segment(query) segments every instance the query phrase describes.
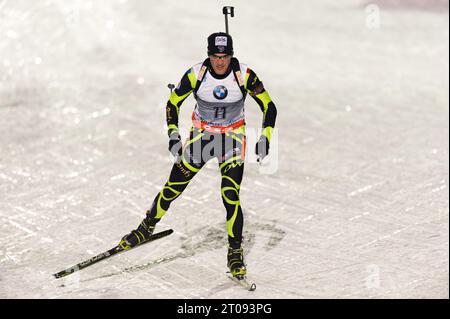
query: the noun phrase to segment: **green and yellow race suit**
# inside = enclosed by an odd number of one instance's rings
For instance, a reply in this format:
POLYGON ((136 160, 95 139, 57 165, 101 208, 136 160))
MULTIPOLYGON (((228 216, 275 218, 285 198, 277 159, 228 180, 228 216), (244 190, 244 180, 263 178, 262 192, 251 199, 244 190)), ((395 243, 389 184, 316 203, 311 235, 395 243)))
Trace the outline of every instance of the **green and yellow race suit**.
POLYGON ((217 158, 222 177, 221 188, 221 196, 227 212, 228 238, 231 247, 240 247, 242 239, 243 217, 240 201, 240 187, 243 176, 246 145, 244 103, 247 93, 254 98, 263 113, 263 134, 270 142, 272 131, 276 123, 277 110, 263 84, 253 70, 235 60, 239 67, 230 70, 226 74, 221 76, 215 73, 207 62, 200 63, 191 68, 185 73, 177 87, 172 93, 167 104, 166 117, 169 135, 178 129, 178 120, 181 105, 190 94, 194 93, 197 102, 192 116, 193 122, 189 137, 183 146, 183 150, 180 161, 174 164, 169 178, 163 189, 157 194, 149 213, 150 217, 157 222, 164 216, 172 202, 181 195, 193 178, 210 159, 217 158))

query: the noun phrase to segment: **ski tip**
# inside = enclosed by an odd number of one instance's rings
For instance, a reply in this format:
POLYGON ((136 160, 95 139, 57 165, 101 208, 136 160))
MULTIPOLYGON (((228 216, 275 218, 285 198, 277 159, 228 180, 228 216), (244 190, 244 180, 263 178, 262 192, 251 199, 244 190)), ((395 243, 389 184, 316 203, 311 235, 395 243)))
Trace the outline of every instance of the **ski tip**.
POLYGON ((58 273, 53 274, 53 276, 57 279, 59 279, 69 275, 73 273, 73 271, 63 270, 65 271, 62 271, 58 273))
POLYGON ((256 289, 256 284, 253 282, 249 282, 246 277, 247 276, 233 276, 229 273, 231 272, 227 272, 229 278, 235 282, 239 284, 247 290, 250 291, 255 291, 256 289))
POLYGON ((54 276, 52 277, 55 277, 55 279, 59 279, 64 276, 60 275, 62 274, 57 273, 52 275, 54 276))
POLYGON ((167 229, 169 230, 165 230, 158 233, 154 233, 153 235, 159 235, 157 234, 162 235, 169 235, 173 233, 175 231, 172 229, 167 229))

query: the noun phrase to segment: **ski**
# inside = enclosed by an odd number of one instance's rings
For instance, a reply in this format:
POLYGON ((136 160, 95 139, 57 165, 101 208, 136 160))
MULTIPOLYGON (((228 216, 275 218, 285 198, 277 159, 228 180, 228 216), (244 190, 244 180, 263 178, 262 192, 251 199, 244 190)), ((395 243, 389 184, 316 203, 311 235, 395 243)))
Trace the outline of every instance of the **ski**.
POLYGON ((167 230, 151 235, 147 240, 132 248, 126 250, 119 246, 118 245, 111 249, 105 252, 95 256, 85 261, 54 274, 52 275, 58 279, 67 276, 90 266, 113 256, 120 253, 134 249, 148 243, 167 236, 173 233, 172 229, 167 230))
POLYGON ((242 276, 236 277, 229 275, 227 276, 233 281, 246 289, 246 290, 251 291, 255 291, 256 289, 256 284, 253 282, 249 282, 246 277, 242 276))

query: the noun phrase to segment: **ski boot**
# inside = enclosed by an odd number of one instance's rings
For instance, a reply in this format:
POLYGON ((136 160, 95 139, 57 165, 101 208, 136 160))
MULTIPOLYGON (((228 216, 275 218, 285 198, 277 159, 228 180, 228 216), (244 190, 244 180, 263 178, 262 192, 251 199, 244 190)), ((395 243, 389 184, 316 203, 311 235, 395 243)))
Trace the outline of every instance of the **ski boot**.
POLYGON ((155 224, 156 224, 155 220, 149 217, 147 211, 147 215, 140 224, 136 230, 133 230, 122 238, 119 244, 124 250, 128 250, 134 247, 147 240, 153 233, 155 228, 155 224))
POLYGON ((243 249, 241 248, 235 248, 229 247, 228 249, 228 253, 227 257, 228 261, 228 267, 233 277, 240 279, 244 278, 247 272, 244 262, 243 257, 243 249))

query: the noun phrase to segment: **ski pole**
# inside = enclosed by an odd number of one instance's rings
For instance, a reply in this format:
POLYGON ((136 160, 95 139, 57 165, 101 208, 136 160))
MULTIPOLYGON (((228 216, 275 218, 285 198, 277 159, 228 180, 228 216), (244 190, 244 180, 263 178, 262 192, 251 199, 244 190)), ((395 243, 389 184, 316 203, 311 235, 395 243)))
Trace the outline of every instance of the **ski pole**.
POLYGON ((260 166, 262 166, 262 162, 263 160, 261 156, 258 156, 257 161, 258 162, 260 166))
POLYGON ((168 84, 168 88, 169 88, 172 95, 173 92, 173 88, 174 90, 175 86, 174 84, 168 84))

